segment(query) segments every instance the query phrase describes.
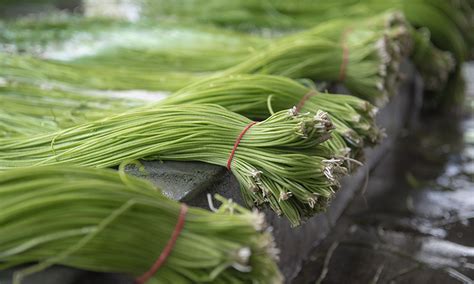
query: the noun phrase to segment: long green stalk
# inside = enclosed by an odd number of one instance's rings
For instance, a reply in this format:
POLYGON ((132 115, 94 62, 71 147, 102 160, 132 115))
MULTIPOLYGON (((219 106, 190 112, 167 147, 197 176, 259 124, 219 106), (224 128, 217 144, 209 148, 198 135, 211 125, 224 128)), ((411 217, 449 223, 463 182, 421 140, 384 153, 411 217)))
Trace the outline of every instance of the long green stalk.
MULTIPOLYGON (((16 170, 0 173, 0 270, 23 264, 39 263, 16 272, 12 283, 18 284, 27 276, 55 264, 95 271, 122 273, 137 277, 149 270, 163 250, 171 236, 180 215, 180 204, 167 198, 147 182, 109 170, 90 169, 58 166, 54 167, 39 167, 16 170)), ((223 203, 219 210, 213 213, 197 208, 189 208, 185 218, 184 226, 171 253, 163 265, 146 283, 281 283, 281 276, 274 261, 277 253, 271 236, 265 228, 264 217, 261 213, 251 212, 235 204, 219 198, 223 203)))
POLYGON ((36 133, 43 133, 61 129, 100 118, 129 111, 131 105, 139 105, 144 109, 158 109, 162 106, 169 105, 198 104, 218 104, 232 111, 253 119, 262 120, 270 116, 272 111, 278 111, 299 106, 298 112, 313 112, 317 109, 321 109, 329 114, 335 126, 334 137, 325 143, 336 153, 360 160, 362 159, 364 146, 376 144, 381 136, 381 131, 376 127, 374 119, 376 108, 367 102, 352 96, 331 94, 318 92, 312 88, 285 77, 266 75, 239 75, 210 78, 188 86, 160 101, 153 103, 137 100, 131 101, 108 97, 99 97, 57 89, 44 90, 36 89, 34 85, 12 83, 10 87, 5 87, 8 92, 0 98, 0 102, 10 111, 2 110, 0 114, 7 123, 0 127, 4 131, 6 136, 30 135, 36 133))
POLYGON ((186 1, 175 1, 161 0, 159 1, 144 1, 144 17, 153 18, 158 15, 162 18, 178 18, 180 22, 199 22, 215 24, 234 29, 254 32, 260 30, 266 33, 269 28, 287 32, 309 28, 331 21, 341 19, 348 19, 352 22, 358 19, 363 19, 390 10, 401 10, 415 29, 412 29, 411 34, 415 41, 412 58, 421 74, 427 83, 427 89, 431 91, 440 91, 446 86, 448 75, 454 71, 453 58, 459 66, 471 54, 474 47, 474 8, 472 1, 466 0, 390 0, 386 1, 372 0, 355 1, 351 0, 319 1, 308 1, 302 0, 284 1, 238 0, 228 4, 218 0, 204 1, 200 0, 186 1), (448 55, 438 48, 448 51, 448 55))
POLYGON ((314 113, 315 108, 329 113, 335 128, 332 134, 333 138, 325 142, 337 153, 344 157, 344 152, 353 158, 362 159, 364 147, 377 144, 382 136, 382 131, 376 127, 375 120, 376 108, 368 102, 353 96, 332 94, 319 92, 312 88, 285 77, 266 75, 237 75, 203 80, 178 91, 159 102, 151 104, 145 107, 157 107, 161 105, 172 104, 176 105, 189 103, 198 104, 218 104, 232 111, 254 119, 261 120, 267 118, 274 111, 280 111, 292 106, 295 112, 306 113, 314 113))
POLYGON ((235 141, 243 130, 251 121, 247 118, 215 105, 171 105, 158 108, 127 113, 84 124, 54 133, 27 137, 0 138, 0 170, 47 165, 76 165, 99 168, 116 166, 125 161, 141 158, 184 161, 200 161, 223 166, 230 165, 230 169, 240 183, 243 196, 248 205, 269 205, 275 212, 285 215, 294 224, 299 224, 301 218, 312 215, 325 209, 326 204, 338 187, 340 176, 347 172, 342 166, 343 160, 333 158, 335 154, 327 147, 317 145, 329 139, 333 125, 325 112, 298 114, 286 111, 276 113, 267 119, 256 124, 243 136, 233 160, 229 160, 235 141))
POLYGON ((181 45, 176 46, 141 48, 139 44, 136 48, 121 48, 111 51, 69 60, 45 59, 7 54, 0 55, 0 75, 9 79, 27 78, 42 82, 46 81, 98 89, 129 89, 176 90, 205 77, 235 74, 270 74, 287 76, 293 78, 309 78, 319 81, 342 82, 353 93, 374 102, 385 102, 389 94, 393 93, 398 81, 398 67, 401 61, 410 48, 410 39, 405 21, 398 14, 389 13, 363 21, 353 22, 337 21, 299 33, 274 39, 259 38, 234 34, 234 41, 232 37, 221 39, 212 32, 206 39, 217 37, 214 41, 208 40, 203 48, 190 32, 180 32, 181 45), (182 42, 187 42, 188 46, 183 46, 182 42), (40 74, 36 70, 43 70, 40 74))
POLYGON ((159 17, 177 18, 181 21, 212 23, 237 29, 254 31, 255 29, 268 28, 287 30, 312 27, 317 24, 339 18, 362 18, 389 10, 401 10, 413 26, 427 28, 432 33, 434 44, 453 53, 457 61, 463 61, 474 44, 474 25, 473 10, 474 4, 469 0, 389 0, 385 1, 373 0, 335 0, 331 1, 297 0, 286 1, 282 0, 271 1, 253 0, 239 0, 228 3, 217 0, 205 0, 179 1, 161 0, 157 1, 144 1, 144 16, 150 18, 159 17))
POLYGON ((1 137, 19 135, 29 135, 62 129, 89 121, 93 121, 110 115, 120 113, 134 107, 140 106, 146 102, 138 99, 132 99, 122 98, 108 94, 89 92, 79 89, 64 88, 57 86, 38 85, 19 81, 5 81, 0 83, 0 133, 1 137))

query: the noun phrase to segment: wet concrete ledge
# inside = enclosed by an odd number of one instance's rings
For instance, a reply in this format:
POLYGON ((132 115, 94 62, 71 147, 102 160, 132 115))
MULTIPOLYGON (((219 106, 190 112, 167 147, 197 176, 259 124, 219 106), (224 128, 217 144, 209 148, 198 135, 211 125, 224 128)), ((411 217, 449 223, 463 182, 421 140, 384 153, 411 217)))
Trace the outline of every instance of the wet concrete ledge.
MULTIPOLYGON (((366 157, 365 166, 359 169, 356 174, 345 178, 339 191, 327 211, 308 220, 301 227, 291 228, 287 220, 278 216, 270 210, 265 211, 268 223, 273 226, 275 239, 281 251, 280 260, 280 267, 287 281, 291 282, 297 275, 305 258, 312 247, 326 237, 349 202, 356 194, 362 190, 367 180, 367 176, 392 146, 396 138, 411 124, 416 123, 416 118, 421 105, 422 93, 422 82, 411 64, 407 62, 403 66, 401 74, 404 78, 399 91, 384 108, 379 111, 377 118, 378 124, 386 129, 387 137, 380 146, 370 149, 366 149, 366 157)), ((242 204, 239 186, 235 178, 225 168, 207 164, 194 162, 172 162, 142 161, 146 174, 140 172, 133 166, 126 169, 129 173, 149 179, 157 186, 163 189, 166 195, 174 199, 182 201, 188 204, 208 209, 207 193, 217 193, 242 204)))

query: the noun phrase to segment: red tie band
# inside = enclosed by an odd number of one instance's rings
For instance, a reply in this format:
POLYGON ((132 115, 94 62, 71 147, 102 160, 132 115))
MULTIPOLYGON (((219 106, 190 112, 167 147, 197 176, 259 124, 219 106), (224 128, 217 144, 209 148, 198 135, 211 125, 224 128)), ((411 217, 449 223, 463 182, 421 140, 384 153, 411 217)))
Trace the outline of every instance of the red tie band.
POLYGON ((166 245, 162 251, 159 257, 149 270, 139 277, 135 279, 135 284, 142 284, 148 281, 158 270, 166 261, 171 252, 184 226, 187 212, 188 208, 185 204, 181 204, 181 208, 179 216, 176 225, 172 234, 166 245))
POLYGON ((346 75, 346 71, 349 59, 349 49, 347 43, 347 38, 348 34, 352 31, 352 29, 348 29, 344 31, 344 32, 341 39, 342 53, 342 62, 340 68, 339 76, 338 80, 341 82, 345 80, 346 75))
POLYGON ((245 134, 251 127, 257 123, 258 122, 253 121, 247 125, 241 132, 237 138, 235 142, 232 150, 227 161, 227 169, 230 170, 231 168, 231 163, 235 154, 235 152, 242 138, 245 134))

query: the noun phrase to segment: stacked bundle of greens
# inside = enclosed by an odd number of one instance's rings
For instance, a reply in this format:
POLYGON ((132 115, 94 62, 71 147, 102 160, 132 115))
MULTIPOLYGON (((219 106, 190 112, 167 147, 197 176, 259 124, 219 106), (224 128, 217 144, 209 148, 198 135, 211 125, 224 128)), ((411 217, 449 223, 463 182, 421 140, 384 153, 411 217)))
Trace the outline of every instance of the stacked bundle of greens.
POLYGON ((403 17, 396 13, 388 13, 355 23, 341 20, 326 24, 292 35, 275 38, 254 37, 236 33, 223 38, 215 35, 221 32, 208 30, 209 36, 205 37, 203 32, 197 34, 206 39, 203 47, 190 30, 179 33, 180 43, 175 45, 171 42, 165 45, 139 46, 133 48, 121 46, 71 60, 43 59, 26 56, 0 55, 0 76, 10 79, 34 78, 38 81, 48 80, 58 83, 98 89, 142 89, 174 91, 204 77, 237 74, 270 74, 287 76, 293 78, 310 78, 318 81, 341 82, 354 94, 375 102, 384 102, 396 86, 399 63, 412 46, 408 29, 403 17), (36 70, 46 70, 39 75, 36 70))
MULTIPOLYGON (((0 270, 22 264, 39 263, 19 271, 14 276, 14 284, 20 283, 22 278, 56 264, 94 271, 123 273, 137 277, 150 270, 166 246, 182 214, 182 205, 167 198, 147 182, 109 170, 62 167, 41 167, 16 170, 0 173, 0 265, 0 270)), ((282 283, 281 276, 275 263, 277 254, 271 234, 266 229, 262 213, 252 212, 218 197, 224 203, 214 214, 203 209, 189 208, 184 218, 184 225, 169 256, 159 270, 146 283, 282 283)))
POLYGON ((249 205, 269 205, 276 213, 285 215, 293 224, 299 224, 302 217, 310 216, 325 209, 328 201, 338 187, 340 177, 347 172, 340 159, 334 159, 335 154, 327 147, 320 144, 329 139, 331 131, 334 127, 326 113, 322 111, 314 113, 296 113, 292 111, 281 111, 252 126, 242 138, 239 145, 234 146, 236 139, 251 122, 249 119, 215 105, 191 105, 163 106, 156 109, 139 110, 68 128, 58 132, 27 137, 0 138, 0 170, 47 165, 76 165, 101 168, 116 166, 126 161, 142 158, 165 160, 188 161, 200 161, 223 166, 227 165, 240 183, 244 200, 249 205), (236 150, 235 155, 232 160, 232 153, 236 150))
MULTIPOLYGON (((94 63, 78 63, 58 60, 40 59, 29 54, 23 55, 18 55, 6 53, 0 53, 0 76, 8 80, 16 80, 25 81, 37 84, 47 83, 51 85, 57 85, 69 87, 103 90, 127 90, 134 89, 157 90, 176 90, 193 81, 204 77, 206 75, 189 72, 165 71, 153 70, 153 65, 151 64, 147 67, 129 65, 113 66, 102 64, 99 60, 94 63)), ((120 58, 121 54, 116 56, 120 58)))
POLYGON ((40 55, 48 51, 52 46, 60 47, 61 43, 66 41, 71 40, 75 37, 80 37, 84 40, 95 38, 99 34, 107 30, 120 29, 125 29, 129 24, 122 21, 113 21, 106 19, 94 18, 88 18, 71 15, 64 13, 49 13, 46 15, 38 16, 33 14, 29 16, 8 21, 0 21, 0 50, 18 53, 27 53, 40 55))
POLYGON ((399 10, 403 12, 411 24, 415 27, 424 27, 431 31, 433 42, 438 46, 453 53, 457 60, 464 60, 474 45, 474 17, 474 3, 470 0, 389 0, 385 1, 371 0, 335 0, 331 1, 317 0, 298 0, 292 1, 278 0, 269 2, 258 0, 239 0, 228 3, 217 0, 205 0, 179 1, 161 0, 157 1, 144 1, 144 16, 150 18, 163 18, 172 17, 177 18, 181 21, 196 21, 210 23, 242 30, 253 31, 264 28, 268 28, 292 31, 296 29, 309 28, 324 22, 340 18, 365 18, 389 10, 399 10))
POLYGON ((0 111, 0 136, 31 135, 37 133, 52 131, 65 128, 89 121, 93 121, 143 104, 140 100, 115 97, 72 89, 61 88, 57 86, 37 85, 26 82, 10 81, 5 81, 0 84, 0 104, 2 107, 0 111))
POLYGON ((196 21, 215 24, 240 30, 249 31, 263 30, 267 34, 267 28, 277 29, 286 32, 292 32, 299 29, 311 28, 322 23, 337 19, 361 19, 389 10, 399 10, 403 12, 412 26, 416 28, 411 30, 411 34, 415 41, 414 52, 412 58, 424 79, 428 82, 427 89, 435 91, 440 90, 446 85, 448 74, 453 71, 453 56, 458 64, 463 62, 472 51, 474 44, 474 4, 468 0, 391 0, 387 1, 369 0, 360 1, 348 0, 322 1, 284 1, 278 0, 269 2, 257 0, 234 1, 225 4, 221 1, 204 1, 200 0, 186 1, 174 1, 162 0, 160 1, 145 1, 145 17, 154 18, 167 18, 171 17, 178 18, 180 22, 192 22, 196 21), (449 52, 442 52, 438 47, 449 52))
POLYGON ((314 87, 309 87, 285 77, 268 75, 239 75, 206 79, 184 88, 161 101, 147 106, 147 108, 170 104, 178 105, 183 104, 218 104, 232 111, 253 119, 261 120, 266 118, 275 111, 280 111, 294 106, 293 111, 301 113, 311 113, 317 109, 327 112, 330 116, 335 128, 332 134, 332 139, 324 142, 339 155, 359 159, 363 158, 363 147, 377 144, 383 135, 381 130, 375 125, 375 116, 377 109, 368 102, 353 96, 345 95, 338 95, 318 92, 314 87))
MULTIPOLYGON (((363 1, 344 0, 326 1, 235 1, 223 9, 223 2, 195 0, 180 8, 165 0, 162 10, 186 17, 191 9, 195 18, 189 25, 162 24, 146 21, 133 24, 117 21, 59 17, 47 22, 30 21, 0 24, 0 172, 0 214, 0 269, 33 262, 40 262, 16 275, 16 280, 54 264, 105 272, 118 272, 138 276, 148 271, 172 234, 184 206, 166 198, 146 182, 115 172, 98 168, 122 166, 137 159, 200 161, 227 167, 238 180, 244 200, 248 206, 269 207, 295 225, 326 208, 352 161, 363 159, 363 147, 378 142, 382 134, 375 124, 376 105, 383 105, 397 89, 402 62, 409 53, 424 78, 428 89, 439 90, 456 64, 466 59, 474 42, 472 1, 415 0, 363 1), (106 95, 104 91, 131 89, 175 92, 153 104, 136 98, 127 99, 106 95), (213 23, 247 31, 275 24, 282 29, 278 32, 249 34, 192 25, 203 18, 213 23), (356 97, 318 92, 311 81, 342 83, 356 97), (71 53, 69 48, 79 44, 83 48, 71 53), (248 25, 240 25, 245 18, 248 25)), ((205 282, 228 283, 280 283, 281 277, 274 263, 275 251, 272 238, 265 229, 263 217, 220 198, 224 205, 214 214, 191 208, 172 254, 150 283, 188 283, 205 282)), ((156 14, 148 8, 149 18, 156 14)))
POLYGON ((175 90, 187 85, 189 81, 204 76, 206 71, 213 71, 227 68, 245 59, 250 53, 249 47, 257 48, 267 44, 265 40, 258 37, 207 27, 181 26, 143 22, 132 24, 126 22, 72 17, 53 17, 43 19, 28 19, 16 22, 3 23, 5 30, 0 30, 0 66, 0 76, 42 83, 48 80, 52 84, 71 85, 76 87, 109 90, 145 89, 150 90, 175 90), (220 54, 216 46, 223 50, 220 54))
POLYGON ((397 89, 400 63, 409 52, 411 47, 411 39, 408 32, 408 27, 403 17, 397 13, 387 13, 355 23, 344 20, 331 21, 317 26, 317 27, 278 39, 274 45, 256 54, 248 60, 226 70, 224 74, 260 73, 281 75, 293 78, 309 78, 322 81, 341 82, 353 94, 382 106, 397 89))
POLYGON ((439 91, 444 89, 449 80, 449 76, 453 73, 456 67, 456 62, 450 52, 437 49, 432 43, 430 39, 430 31, 424 28, 417 30, 412 29, 411 35, 414 41, 414 47, 411 58, 423 80, 425 90, 430 91, 439 91))
POLYGON ((140 105, 142 109, 158 109, 162 106, 169 105, 198 104, 217 104, 252 119, 262 120, 271 115, 273 111, 285 110, 294 106, 296 111, 304 113, 319 109, 328 113, 335 127, 332 138, 325 143, 339 156, 362 160, 364 146, 375 145, 381 137, 381 131, 376 127, 374 119, 376 108, 369 103, 353 96, 322 93, 286 77, 267 75, 237 75, 212 78, 203 80, 182 89, 162 100, 155 103, 148 103, 138 100, 127 100, 108 97, 92 96, 78 92, 66 91, 59 88, 47 90, 37 89, 32 85, 16 83, 4 88, 7 92, 0 98, 0 102, 6 106, 6 110, 0 111, 0 115, 12 122, 0 125, 6 136, 30 135, 36 133, 46 133, 102 118, 110 115, 129 111, 132 105, 140 105))
POLYGON ((129 64, 146 68, 156 64, 155 68, 159 70, 169 70, 167 66, 158 64, 165 62, 169 62, 172 68, 180 56, 188 57, 197 52, 205 52, 214 56, 207 59, 205 66, 194 66, 200 70, 207 67, 212 70, 226 68, 229 64, 225 60, 233 60, 230 65, 237 59, 226 57, 230 54, 234 56, 246 56, 248 52, 244 47, 256 47, 261 44, 265 44, 265 40, 259 37, 206 26, 168 24, 163 22, 141 21, 133 24, 125 21, 52 14, 43 17, 23 18, 14 21, 0 22, 0 51, 20 54, 24 53, 34 55, 38 57, 78 63, 92 64, 101 61, 97 66, 104 64, 115 67, 129 64), (221 55, 218 50, 212 50, 217 45, 226 51, 221 55), (175 54, 169 53, 169 49, 176 50, 175 54), (239 55, 239 51, 246 53, 239 55), (193 52, 186 55, 187 51, 193 52))

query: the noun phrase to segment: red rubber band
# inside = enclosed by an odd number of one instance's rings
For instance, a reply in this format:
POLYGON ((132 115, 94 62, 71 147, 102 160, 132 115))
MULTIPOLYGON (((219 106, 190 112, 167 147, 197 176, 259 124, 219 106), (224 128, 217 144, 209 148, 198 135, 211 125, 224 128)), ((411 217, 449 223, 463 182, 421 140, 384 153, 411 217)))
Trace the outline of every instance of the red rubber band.
POLYGON ((139 277, 135 279, 135 284, 142 284, 146 282, 156 273, 159 268, 163 265, 170 254, 184 226, 187 212, 188 208, 185 204, 181 204, 181 208, 177 223, 171 236, 159 257, 149 270, 139 277))
POLYGON ((349 49, 347 45, 346 39, 348 34, 353 30, 351 29, 347 29, 343 34, 341 39, 342 51, 342 62, 340 68, 339 76, 338 80, 340 81, 344 81, 346 76, 346 71, 349 59, 349 49))
POLYGON ((295 108, 296 113, 299 113, 300 111, 303 107, 307 100, 308 100, 312 97, 318 94, 317 91, 313 90, 311 90, 311 91, 305 94, 295 108))
POLYGON ((235 152, 241 140, 244 135, 251 127, 257 123, 258 122, 253 121, 247 125, 242 131, 237 138, 235 142, 232 150, 227 161, 227 165, 226 166, 229 171, 231 168, 231 163, 235 154, 235 152))

